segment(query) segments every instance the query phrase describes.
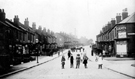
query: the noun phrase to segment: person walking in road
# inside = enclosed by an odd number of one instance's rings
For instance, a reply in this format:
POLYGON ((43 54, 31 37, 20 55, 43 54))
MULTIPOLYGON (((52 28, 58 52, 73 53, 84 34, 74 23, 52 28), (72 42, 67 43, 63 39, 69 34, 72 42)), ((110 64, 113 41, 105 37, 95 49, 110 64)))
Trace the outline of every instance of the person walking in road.
POLYGON ((85 49, 83 47, 83 53, 85 49))
POLYGON ((98 65, 98 69, 102 69, 103 62, 103 58, 101 53, 100 53, 97 59, 98 65))
POLYGON ((84 54, 83 59, 83 63, 85 68, 87 68, 88 58, 86 54, 84 54))
POLYGON ((64 69, 65 62, 66 60, 64 54, 61 59, 62 69, 64 69))
POLYGON ((58 51, 58 56, 60 56, 60 51, 58 51))
POLYGON ((80 66, 81 59, 80 54, 77 54, 76 61, 76 68, 79 68, 80 66))
POLYGON ((68 60, 70 58, 71 54, 70 49, 68 52, 68 60))
POLYGON ((74 64, 73 66, 74 62, 74 58, 72 54, 71 53, 70 62, 70 68, 73 68, 74 64))

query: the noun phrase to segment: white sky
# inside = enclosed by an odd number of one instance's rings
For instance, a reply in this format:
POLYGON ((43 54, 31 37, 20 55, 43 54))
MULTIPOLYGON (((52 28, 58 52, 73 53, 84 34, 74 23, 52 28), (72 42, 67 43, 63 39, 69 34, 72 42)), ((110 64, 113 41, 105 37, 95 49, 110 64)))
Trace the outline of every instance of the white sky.
POLYGON ((88 38, 92 38, 95 42, 96 38, 96 35, 99 34, 100 31, 104 25, 111 21, 111 18, 115 18, 116 17, 116 13, 121 13, 124 8, 128 8, 128 11, 129 15, 135 12, 135 0, 0 0, 0 7, 1 9, 5 9, 7 19, 13 19, 14 17, 14 15, 18 15, 20 19, 21 22, 24 23, 25 18, 29 17, 30 27, 32 24, 32 22, 36 22, 37 26, 41 25, 41 26, 51 30, 55 32, 59 32, 61 31, 63 32, 75 34, 75 30, 76 28, 76 33, 78 37, 84 36, 88 38))

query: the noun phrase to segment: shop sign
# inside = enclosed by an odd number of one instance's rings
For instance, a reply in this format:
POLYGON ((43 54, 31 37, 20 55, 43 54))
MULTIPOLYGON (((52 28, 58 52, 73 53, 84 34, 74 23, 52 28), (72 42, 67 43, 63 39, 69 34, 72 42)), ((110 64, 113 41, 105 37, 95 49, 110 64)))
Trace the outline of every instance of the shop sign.
POLYGON ((117 31, 122 30, 126 30, 126 26, 122 25, 121 26, 117 26, 117 31))
POLYGON ((126 38, 127 36, 126 35, 126 31, 119 31, 118 34, 118 38, 126 38))
POLYGON ((135 35, 135 33, 128 33, 128 35, 135 35))
POLYGON ((122 44, 126 44, 128 42, 124 41, 117 41, 117 44, 122 45, 122 44))

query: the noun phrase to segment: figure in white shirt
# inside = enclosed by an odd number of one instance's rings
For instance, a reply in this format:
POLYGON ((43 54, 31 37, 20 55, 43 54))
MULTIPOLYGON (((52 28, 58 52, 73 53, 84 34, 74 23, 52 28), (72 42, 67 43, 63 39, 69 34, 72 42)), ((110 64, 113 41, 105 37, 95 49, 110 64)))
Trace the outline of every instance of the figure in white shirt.
POLYGON ((103 62, 103 58, 101 53, 100 53, 97 59, 98 65, 98 69, 102 69, 103 62))

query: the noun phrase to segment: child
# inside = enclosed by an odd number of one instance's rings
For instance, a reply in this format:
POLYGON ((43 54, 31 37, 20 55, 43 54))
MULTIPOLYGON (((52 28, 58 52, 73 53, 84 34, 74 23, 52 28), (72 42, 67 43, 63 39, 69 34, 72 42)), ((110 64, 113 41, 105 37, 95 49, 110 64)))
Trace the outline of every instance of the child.
POLYGON ((98 59, 97 63, 98 61, 98 69, 102 69, 103 62, 103 58, 101 54, 100 52, 98 59))
POLYGON ((61 59, 62 69, 64 69, 65 61, 65 57, 63 55, 61 59))
POLYGON ((80 66, 81 59, 80 54, 77 54, 76 61, 76 68, 79 68, 80 66))
POLYGON ((85 68, 87 68, 88 58, 86 55, 87 54, 84 54, 83 59, 83 63, 85 68))

